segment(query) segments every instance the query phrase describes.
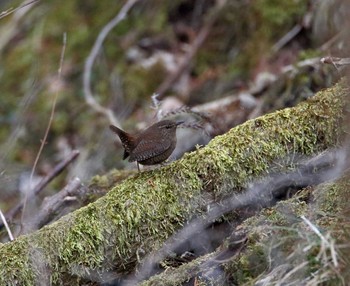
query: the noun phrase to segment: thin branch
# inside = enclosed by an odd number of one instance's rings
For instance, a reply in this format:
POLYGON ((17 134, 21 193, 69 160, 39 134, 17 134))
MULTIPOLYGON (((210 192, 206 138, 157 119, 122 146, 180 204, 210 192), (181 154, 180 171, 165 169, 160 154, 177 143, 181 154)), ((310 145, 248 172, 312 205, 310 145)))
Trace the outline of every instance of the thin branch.
POLYGON ((321 240, 324 246, 330 250, 333 263, 336 268, 339 266, 337 255, 336 251, 334 247, 334 242, 333 244, 332 239, 328 240, 325 237, 313 223, 304 216, 301 216, 301 218, 310 228, 321 240))
POLYGON ((160 280, 165 285, 170 283, 170 280, 173 285, 182 285, 183 282, 187 281, 191 278, 196 278, 201 273, 205 273, 211 269, 215 269, 219 266, 232 260, 240 254, 245 247, 247 240, 246 236, 244 232, 236 231, 218 247, 215 251, 208 254, 203 255, 189 262, 183 264, 176 268, 171 267, 159 274, 155 275, 151 277, 147 280, 142 281, 139 285, 141 286, 150 285, 159 285, 160 280), (183 275, 184 272, 187 275, 183 275))
POLYGON ((111 30, 125 18, 128 12, 136 2, 140 0, 128 0, 117 15, 109 22, 104 27, 99 34, 89 55, 85 63, 83 77, 83 83, 84 95, 86 103, 91 107, 98 113, 100 113, 106 116, 111 124, 119 126, 118 121, 111 110, 104 107, 99 104, 94 97, 91 87, 91 75, 93 66, 96 58, 100 50, 105 39, 111 30))
POLYGON ((350 65, 350 58, 343 58, 327 56, 320 59, 321 63, 326 64, 331 64, 335 66, 337 68, 339 66, 350 65))
POLYGON ((286 34, 279 40, 273 45, 272 50, 273 53, 276 53, 300 33, 303 28, 304 27, 300 24, 297 24, 286 34))
POLYGON ((14 239, 14 238, 10 229, 8 225, 5 217, 2 211, 1 210, 0 208, 0 216, 3 223, 4 224, 9 236, 10 240, 13 241, 14 239))
MULTIPOLYGON (((41 192, 52 180, 56 177, 72 162, 77 158, 80 153, 78 150, 73 150, 69 156, 56 165, 54 169, 44 178, 35 186, 33 192, 27 197, 27 201, 29 201, 35 196, 41 192)), ((11 221, 18 213, 18 212, 22 210, 24 202, 20 202, 8 212, 6 214, 6 218, 11 221)), ((2 227, 1 223, 0 225, 0 229, 2 227)))
MULTIPOLYGON (((51 127, 54 116, 56 104, 59 92, 57 90, 54 95, 52 107, 48 124, 45 133, 44 138, 43 138, 37 155, 32 169, 29 182, 29 186, 32 186, 32 180, 41 154, 47 139, 49 131, 51 127)), ((58 80, 62 79, 61 78, 63 61, 66 47, 67 37, 65 32, 63 35, 63 45, 60 58, 60 62, 58 72, 58 80)), ((28 190, 25 194, 21 219, 21 224, 22 224, 25 212, 25 209, 28 197, 28 193, 32 190, 28 190)))
POLYGON ((12 13, 14 13, 12 20, 7 23, 7 24, 2 26, 0 32, 1 37, 0 38, 0 50, 1 52, 4 48, 10 41, 15 35, 16 31, 18 30, 18 26, 21 18, 23 18, 26 13, 35 5, 30 5, 35 3, 39 1, 33 1, 28 3, 23 4, 17 8, 12 10, 11 9, 0 14, 0 19, 12 13))
POLYGON ((316 67, 320 65, 320 58, 316 57, 315 58, 311 58, 301 61, 300 61, 293 65, 288 65, 282 68, 282 74, 285 74, 291 72, 295 72, 299 71, 297 70, 306 66, 316 67))
POLYGON ((68 182, 68 183, 61 191, 54 195, 45 199, 42 206, 35 219, 35 228, 40 228, 49 222, 59 211, 67 201, 66 198, 68 197, 77 196, 84 192, 84 190, 86 194, 86 190, 84 187, 82 190, 82 185, 79 178, 74 178, 68 182))
POLYGON ((285 282, 294 274, 300 270, 306 267, 309 263, 308 261, 305 261, 292 268, 289 272, 284 275, 282 279, 279 280, 277 285, 284 285, 288 284, 285 282))
POLYGON ((344 40, 346 36, 347 37, 348 30, 347 29, 343 29, 339 32, 329 40, 320 47, 317 49, 323 52, 329 51, 332 47, 336 46, 343 38, 344 40))
POLYGON ((32 4, 36 4, 34 3, 41 1, 39 0, 31 0, 33 1, 26 2, 16 8, 11 8, 7 10, 0 13, 0 19, 1 19, 15 12, 20 9, 32 4))

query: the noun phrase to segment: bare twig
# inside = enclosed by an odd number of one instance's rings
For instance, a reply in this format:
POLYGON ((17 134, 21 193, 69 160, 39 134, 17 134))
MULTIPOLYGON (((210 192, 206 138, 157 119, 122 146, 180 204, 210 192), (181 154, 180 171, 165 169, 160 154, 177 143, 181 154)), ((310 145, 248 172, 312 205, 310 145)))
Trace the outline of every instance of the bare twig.
MULTIPOLYGON (((48 124, 38 152, 31 172, 29 186, 31 186, 32 181, 35 171, 37 165, 41 154, 47 139, 49 131, 51 127, 52 121, 53 121, 56 104, 59 92, 57 90, 54 95, 52 107, 48 124)), ((63 61, 66 47, 67 37, 65 32, 63 35, 63 45, 60 58, 60 62, 58 72, 58 80, 62 79, 61 78, 62 69, 63 61)), ((25 207, 27 202, 29 190, 25 194, 23 205, 21 220, 21 224, 22 224, 25 212, 25 207)))
POLYGON ((39 212, 36 217, 36 221, 35 223, 37 229, 48 223, 59 211, 66 202, 66 198, 68 197, 80 195, 82 186, 81 182, 79 178, 74 178, 69 181, 67 185, 61 191, 54 195, 45 199, 41 208, 39 212))
POLYGON ((324 52, 328 51, 343 39, 345 39, 345 37, 347 37, 348 30, 347 29, 343 29, 335 35, 320 47, 319 47, 318 51, 319 50, 323 52, 324 52))
MULTIPOLYGON (((151 285, 158 285, 159 281, 161 281, 165 284, 169 283, 170 279, 172 284, 181 285, 185 281, 193 277, 196 279, 201 272, 202 274, 210 271, 210 269, 214 269, 219 266, 232 260, 238 255, 242 252, 246 245, 247 239, 245 233, 243 232, 236 231, 227 239, 225 241, 217 250, 208 254, 199 257, 187 263, 183 264, 176 268, 170 268, 163 272, 154 276, 147 280, 143 281, 139 284, 140 286, 151 285), (186 275, 182 275, 185 271, 186 275), (227 245, 229 241, 229 247, 227 245)), ((193 285, 199 285, 198 283, 193 285)))
POLYGON ((13 241, 14 239, 14 238, 10 229, 8 225, 5 217, 2 211, 1 210, 0 208, 0 216, 3 223, 4 224, 9 236, 10 240, 13 241))
POLYGON ((111 110, 104 107, 99 104, 96 100, 92 92, 91 85, 91 75, 94 62, 100 50, 105 39, 111 30, 125 18, 128 12, 136 2, 140 0, 128 0, 116 16, 109 22, 104 27, 99 34, 89 55, 85 63, 83 77, 83 83, 84 95, 86 103, 91 107, 98 113, 100 113, 106 116, 111 124, 119 126, 118 121, 111 110))
POLYGON ((339 66, 350 65, 350 58, 343 58, 327 56, 320 59, 321 63, 326 64, 331 64, 335 66, 337 68, 339 66))
POLYGON ((292 29, 273 45, 272 49, 273 53, 276 53, 295 37, 295 36, 299 34, 303 27, 302 25, 298 24, 292 28, 292 29))
POLYGON ((4 50, 3 49, 10 41, 14 36, 17 30, 20 20, 31 8, 35 6, 36 5, 30 5, 36 3, 40 0, 36 1, 30 1, 32 2, 22 4, 22 5, 15 9, 11 9, 7 11, 2 12, 0 15, 0 19, 12 13, 14 13, 12 20, 7 23, 7 24, 2 26, 0 32, 1 37, 0 38, 0 51, 4 50))
POLYGON ((15 12, 20 9, 32 4, 36 4, 34 3, 41 1, 39 0, 31 0, 33 1, 26 2, 16 8, 11 8, 7 10, 0 13, 0 19, 1 19, 15 12))
MULTIPOLYGON (((33 191, 27 198, 28 201, 30 201, 32 197, 33 197, 38 194, 56 177, 72 162, 77 158, 80 152, 77 150, 73 150, 69 156, 63 160, 58 164, 55 167, 47 176, 40 181, 38 185, 35 186, 33 191)), ((23 202, 20 202, 7 213, 6 214, 6 218, 10 220, 11 220, 15 217, 18 212, 22 210, 23 206, 23 202)), ((1 223, 0 227, 2 227, 1 223)))
POLYGON ((37 194, 50 182, 56 177, 72 162, 77 158, 80 153, 78 150, 73 150, 69 156, 63 160, 58 164, 55 167, 52 171, 52 172, 47 175, 35 188, 34 193, 37 194))
POLYGON ((176 82, 183 72, 189 65, 192 59, 195 55, 206 39, 208 35, 220 12, 225 5, 227 1, 218 1, 218 3, 211 14, 209 15, 206 23, 201 29, 196 37, 193 42, 187 53, 185 54, 176 71, 168 76, 162 83, 158 88, 154 95, 156 100, 162 100, 164 97, 164 93, 176 82))
POLYGON ((337 268, 339 265, 337 255, 337 253, 334 246, 334 242, 332 238, 326 239, 326 238, 313 223, 304 216, 301 216, 301 218, 310 228, 321 240, 322 242, 323 249, 329 249, 331 254, 332 261, 335 267, 337 268))
POLYGON ((301 263, 293 268, 287 273, 284 276, 281 280, 279 280, 277 285, 286 285, 286 280, 287 282, 289 278, 293 276, 292 275, 296 273, 300 270, 306 267, 309 263, 308 261, 305 261, 301 263))
POLYGON ((292 65, 288 65, 284 67, 283 66, 282 72, 283 74, 291 72, 297 72, 297 70, 306 66, 310 66, 315 67, 319 66, 320 62, 320 58, 316 57, 315 58, 311 58, 295 63, 297 64, 292 65))

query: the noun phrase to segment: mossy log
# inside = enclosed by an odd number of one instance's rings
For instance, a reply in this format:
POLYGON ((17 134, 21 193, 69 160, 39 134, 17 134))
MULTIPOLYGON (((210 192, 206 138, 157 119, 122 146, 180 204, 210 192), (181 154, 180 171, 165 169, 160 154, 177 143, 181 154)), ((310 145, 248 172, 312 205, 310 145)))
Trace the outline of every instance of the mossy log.
POLYGON ((350 208, 347 202, 350 197, 350 170, 344 173, 340 172, 336 176, 342 176, 334 181, 321 184, 315 187, 309 187, 288 200, 278 202, 275 206, 268 208, 241 223, 227 240, 214 252, 206 254, 176 268, 170 267, 164 272, 140 283, 140 286, 154 286, 158 285, 167 286, 182 285, 191 278, 196 278, 198 285, 279 285, 284 283, 290 285, 318 285, 322 282, 326 285, 346 285, 343 281, 349 281, 350 275, 347 269, 350 262, 349 255, 349 248, 340 246, 348 244, 350 231, 349 214, 350 208), (315 228, 310 227, 302 218, 306 218, 315 228), (216 274, 210 277, 211 273, 216 274))
POLYGON ((338 144, 342 131, 340 127, 348 90, 343 84, 338 84, 331 88, 323 91, 294 108, 289 108, 251 120, 214 139, 205 148, 200 148, 167 166, 139 173, 125 180, 111 189, 107 195, 88 205, 33 233, 18 237, 15 241, 0 245, 0 285, 40 285, 44 283, 58 285, 75 285, 85 277, 97 276, 112 270, 123 274, 133 271, 139 257, 158 249, 167 238, 179 229, 192 217, 203 214, 208 200, 219 199, 244 188, 251 181, 263 176, 268 172, 280 170, 284 168, 277 160, 291 154, 315 154, 338 144))

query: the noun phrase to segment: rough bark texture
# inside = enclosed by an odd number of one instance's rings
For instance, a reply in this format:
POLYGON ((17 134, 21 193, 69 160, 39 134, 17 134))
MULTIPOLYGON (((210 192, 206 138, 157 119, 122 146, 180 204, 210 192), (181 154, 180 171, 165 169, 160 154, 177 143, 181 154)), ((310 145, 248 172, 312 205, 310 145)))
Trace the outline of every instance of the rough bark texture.
MULTIPOLYGON (((291 154, 301 154, 312 155, 337 145, 341 133, 340 124, 348 91, 341 83, 334 87, 323 91, 296 107, 286 109, 251 120, 212 140, 209 145, 186 155, 181 159, 165 167, 140 173, 125 180, 111 189, 104 197, 64 217, 58 221, 33 233, 19 237, 13 242, 0 245, 0 285, 57 285, 71 283, 79 284, 79 277, 89 277, 114 270, 123 274, 133 270, 139 257, 158 249, 166 239, 183 225, 191 216, 202 214, 209 200, 222 198, 232 193, 232 190, 241 190, 251 181, 263 176, 268 172, 285 170, 286 166, 281 166, 279 159, 291 154)), ((237 267, 231 265, 233 271, 237 271, 237 267)))

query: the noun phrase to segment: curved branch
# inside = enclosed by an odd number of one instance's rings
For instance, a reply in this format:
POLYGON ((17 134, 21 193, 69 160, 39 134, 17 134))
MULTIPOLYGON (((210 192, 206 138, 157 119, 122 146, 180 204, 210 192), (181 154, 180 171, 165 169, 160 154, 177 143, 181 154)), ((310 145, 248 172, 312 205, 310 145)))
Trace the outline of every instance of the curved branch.
POLYGON ((98 113, 100 113, 106 116, 111 124, 119 126, 118 121, 111 110, 100 105, 96 100, 92 92, 91 85, 91 74, 94 63, 97 56, 100 50, 105 39, 111 30, 123 20, 126 16, 128 12, 138 0, 128 0, 117 15, 103 28, 99 34, 89 55, 85 63, 83 77, 83 83, 84 95, 86 103, 91 107, 98 113))

